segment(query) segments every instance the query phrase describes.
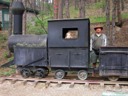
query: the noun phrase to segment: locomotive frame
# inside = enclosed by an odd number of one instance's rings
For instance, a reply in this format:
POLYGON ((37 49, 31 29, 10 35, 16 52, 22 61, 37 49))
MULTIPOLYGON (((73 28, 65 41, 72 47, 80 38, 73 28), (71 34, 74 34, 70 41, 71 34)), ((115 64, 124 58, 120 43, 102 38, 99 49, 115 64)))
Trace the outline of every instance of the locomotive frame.
MULTIPOLYGON (((48 23, 48 35, 22 35, 22 23, 19 21, 22 21, 22 16, 24 11, 24 7, 22 3, 17 1, 12 4, 12 11, 14 15, 14 33, 11 37, 10 35, 8 42, 10 51, 15 53, 14 54, 14 62, 22 76, 26 78, 33 75, 37 77, 42 78, 46 77, 49 73, 49 70, 54 71, 55 69, 55 78, 58 79, 63 79, 67 74, 67 72, 71 71, 75 71, 77 72, 77 76, 80 80, 84 80, 88 78, 88 73, 92 73, 96 70, 94 68, 89 67, 90 61, 90 23, 89 19, 76 19, 54 20, 49 20, 48 23), (70 39, 65 38, 68 32, 75 35, 73 36, 76 38, 68 38, 70 39), (15 6, 18 5, 20 6, 15 6)), ((98 68, 99 74, 99 76, 106 77, 110 78, 109 79, 109 80, 114 81, 118 80, 119 77, 128 78, 128 54, 128 48, 126 47, 102 47, 100 50, 100 63, 98 68)))

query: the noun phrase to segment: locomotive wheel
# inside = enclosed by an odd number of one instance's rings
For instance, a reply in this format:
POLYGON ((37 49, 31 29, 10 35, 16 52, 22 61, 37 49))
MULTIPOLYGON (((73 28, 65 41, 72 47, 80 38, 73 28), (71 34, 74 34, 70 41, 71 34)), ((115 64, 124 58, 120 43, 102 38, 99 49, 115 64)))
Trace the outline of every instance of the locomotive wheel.
POLYGON ((88 76, 88 75, 87 71, 83 70, 79 70, 81 71, 78 71, 77 78, 78 76, 78 79, 82 80, 86 80, 88 76))
POLYGON ((111 81, 118 81, 119 77, 117 76, 110 76, 107 78, 111 81))
POLYGON ((31 73, 31 72, 28 68, 24 68, 22 69, 21 70, 21 74, 23 78, 26 78, 30 77, 31 73))
POLYGON ((46 75, 46 70, 42 68, 39 68, 36 70, 35 77, 41 78, 44 78, 46 75))
POLYGON ((64 71, 60 69, 58 70, 56 70, 55 74, 55 78, 58 79, 63 79, 65 76, 65 71, 64 71))

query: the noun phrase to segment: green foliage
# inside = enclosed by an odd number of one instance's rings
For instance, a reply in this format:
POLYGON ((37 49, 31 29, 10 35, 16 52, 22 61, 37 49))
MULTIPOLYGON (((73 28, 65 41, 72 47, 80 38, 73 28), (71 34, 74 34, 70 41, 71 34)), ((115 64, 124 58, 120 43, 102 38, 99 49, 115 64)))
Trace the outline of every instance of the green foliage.
POLYGON ((10 2, 10 0, 1 0, 3 1, 10 2))
POLYGON ((92 24, 93 23, 102 22, 106 22, 106 17, 95 17, 91 16, 93 17, 89 17, 92 24))
POLYGON ((94 9, 99 9, 104 7, 105 5, 105 0, 100 0, 102 1, 91 4, 91 6, 90 7, 94 9))
POLYGON ((36 24, 33 25, 31 22, 28 22, 27 27, 27 33, 32 34, 40 35, 41 34, 45 34, 45 32, 41 26, 42 25, 38 25, 41 24, 37 21, 36 23, 36 19, 35 22, 36 24))
MULTIPOLYGON (((106 17, 97 17, 91 16, 90 18, 89 16, 91 23, 103 22, 106 22, 106 17)), ((122 16, 122 19, 127 19, 128 17, 128 13, 124 13, 120 16, 122 16)), ((110 17, 110 20, 112 20, 112 17, 110 17)))
POLYGON ((79 11, 78 8, 76 10, 72 5, 70 8, 70 17, 73 18, 78 18, 79 11))
POLYGON ((8 58, 8 61, 12 61, 14 59, 13 55, 12 57, 8 58))
POLYGON ((9 58, 8 53, 6 50, 3 54, 3 56, 6 60, 7 58, 7 61, 11 61, 15 58, 12 56, 10 56, 9 58))
POLYGON ((15 70, 14 66, 9 67, 11 68, 0 68, 0 76, 9 76, 15 73, 16 72, 16 68, 15 70))
POLYGON ((7 39, 6 35, 0 33, 0 43, 2 43, 6 41, 7 39))
POLYGON ((48 11, 38 13, 40 14, 38 15, 31 19, 33 20, 29 22, 27 22, 27 33, 32 34, 40 35, 41 34, 46 34, 47 33, 48 25, 48 21, 50 18, 51 20, 53 16, 53 12, 52 5, 50 4, 45 4, 46 7, 47 5, 47 9, 48 11))
POLYGON ((7 51, 3 53, 3 57, 6 58, 8 58, 8 52, 7 51))
POLYGON ((40 13, 38 16, 38 17, 33 18, 32 22, 28 22, 27 25, 27 29, 29 30, 27 30, 29 34, 35 34, 39 35, 42 34, 46 34, 47 32, 48 23, 48 19, 52 18, 49 16, 44 15, 46 16, 44 16, 40 13), (43 18, 44 17, 46 18, 43 18))
POLYGON ((121 15, 123 19, 128 19, 128 13, 124 13, 121 15))

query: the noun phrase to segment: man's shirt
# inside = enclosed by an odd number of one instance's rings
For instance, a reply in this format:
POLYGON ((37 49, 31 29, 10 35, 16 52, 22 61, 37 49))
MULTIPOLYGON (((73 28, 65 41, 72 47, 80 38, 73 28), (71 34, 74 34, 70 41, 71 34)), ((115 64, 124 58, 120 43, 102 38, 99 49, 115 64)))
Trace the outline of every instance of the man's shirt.
POLYGON ((98 34, 96 33, 91 35, 90 46, 90 50, 92 50, 92 48, 97 49, 98 49, 103 46, 107 46, 107 36, 104 34, 98 34))

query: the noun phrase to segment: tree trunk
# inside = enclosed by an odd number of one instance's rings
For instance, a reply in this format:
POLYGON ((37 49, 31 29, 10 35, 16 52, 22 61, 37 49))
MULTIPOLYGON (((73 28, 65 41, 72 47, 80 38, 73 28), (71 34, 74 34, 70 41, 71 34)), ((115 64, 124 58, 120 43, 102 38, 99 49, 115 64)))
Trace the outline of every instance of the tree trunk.
POLYGON ((70 18, 69 5, 69 0, 65 0, 66 13, 66 18, 70 18))
POLYGON ((79 4, 79 0, 74 0, 75 11, 77 8, 78 10, 79 4))
POLYGON ((114 44, 115 38, 115 28, 116 16, 116 2, 117 4, 116 0, 112 0, 113 4, 112 17, 112 38, 111 36, 112 40, 112 46, 114 44))
POLYGON ((62 19, 63 17, 63 0, 59 0, 59 6, 58 15, 58 19, 62 19))
POLYGON ((44 11, 47 16, 49 12, 49 9, 48 0, 45 0, 45 5, 44 3, 45 7, 44 5, 44 11))
POLYGON ((44 0, 41 0, 41 11, 44 11, 44 0))
POLYGON ((121 5, 120 7, 121 3, 121 0, 117 0, 119 1, 115 0, 117 1, 117 14, 118 22, 121 23, 122 22, 121 13, 121 5))
POLYGON ((108 41, 110 41, 110 0, 106 0, 106 30, 107 28, 106 34, 108 38, 108 41))
POLYGON ((12 24, 12 20, 13 18, 11 9, 12 7, 11 8, 13 0, 10 0, 10 4, 9 13, 9 27, 8 31, 9 37, 12 33, 12 26, 13 28, 12 24))
MULTIPOLYGON (((11 8, 13 0, 10 0, 9 15, 9 23, 8 36, 12 35, 12 31, 13 25, 12 20, 13 22, 12 10, 11 12, 12 6, 11 8)), ((11 57, 12 55, 7 45, 8 53, 8 57, 11 57)))
POLYGON ((54 19, 58 19, 58 0, 54 0, 54 19))
POLYGON ((85 18, 85 1, 87 0, 80 0, 79 3, 79 18, 85 18))
POLYGON ((124 10, 124 0, 121 0, 121 9, 124 10))

